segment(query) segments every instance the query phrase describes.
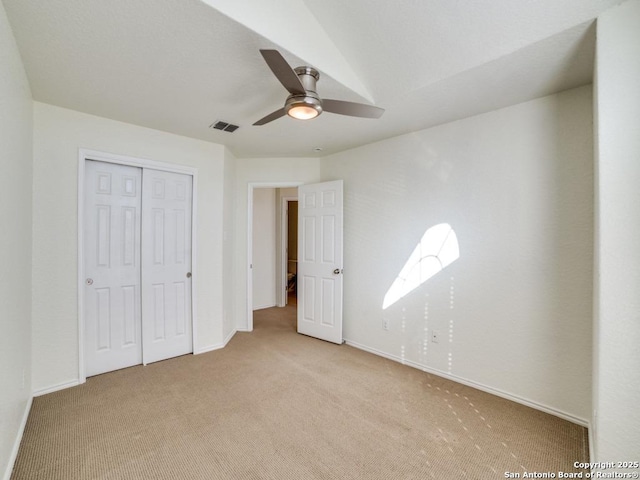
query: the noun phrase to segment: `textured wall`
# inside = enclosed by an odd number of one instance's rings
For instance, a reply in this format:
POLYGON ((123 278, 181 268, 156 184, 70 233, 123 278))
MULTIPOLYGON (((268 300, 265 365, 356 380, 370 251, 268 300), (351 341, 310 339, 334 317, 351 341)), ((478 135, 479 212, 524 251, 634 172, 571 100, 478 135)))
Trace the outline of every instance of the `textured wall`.
POLYGON ((225 150, 224 171, 224 187, 223 228, 222 232, 223 246, 223 338, 226 342, 235 331, 234 279, 236 274, 233 252, 235 241, 235 190, 236 158, 227 150, 225 150))
POLYGON ((345 187, 344 337, 354 344, 443 374, 503 393, 584 423, 588 422, 590 407, 592 286, 593 174, 591 87, 584 87, 337 154, 323 159, 322 170, 324 180, 343 178, 345 187), (382 307, 384 296, 427 229, 441 223, 450 223, 459 240, 460 258, 385 311, 382 307), (434 331, 439 335, 437 344, 430 338, 434 331))
POLYGON ((20 427, 30 398, 31 374, 31 239, 32 109, 31 92, 3 6, 0 1, 0 226, 0 310, 0 412, 0 478, 8 473, 20 427))
POLYGON ((253 204, 253 285, 253 309, 259 309, 276 306, 276 188, 258 188, 254 191, 253 204))
POLYGON ((640 133, 640 0, 633 0, 606 12, 598 21, 596 84, 597 140, 596 171, 598 198, 596 214, 596 267, 594 351, 594 410, 593 417, 595 461, 617 462, 640 457, 640 411, 637 406, 640 399, 640 266, 640 133))

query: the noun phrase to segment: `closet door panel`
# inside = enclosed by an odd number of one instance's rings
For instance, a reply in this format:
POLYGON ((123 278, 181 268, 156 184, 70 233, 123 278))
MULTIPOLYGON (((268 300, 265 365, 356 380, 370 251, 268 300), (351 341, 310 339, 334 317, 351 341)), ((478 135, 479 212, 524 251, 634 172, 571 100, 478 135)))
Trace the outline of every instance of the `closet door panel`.
POLYGON ((192 337, 191 291, 191 247, 192 195, 192 176, 149 169, 143 169, 143 190, 142 243, 149 248, 142 248, 142 278, 143 360, 145 364, 193 352, 192 337))
POLYGON ((95 161, 85 161, 85 173, 83 233, 84 265, 84 317, 85 325, 84 346, 86 375, 90 376, 142 363, 140 284, 141 277, 140 248, 141 205, 141 169, 134 167, 95 161))

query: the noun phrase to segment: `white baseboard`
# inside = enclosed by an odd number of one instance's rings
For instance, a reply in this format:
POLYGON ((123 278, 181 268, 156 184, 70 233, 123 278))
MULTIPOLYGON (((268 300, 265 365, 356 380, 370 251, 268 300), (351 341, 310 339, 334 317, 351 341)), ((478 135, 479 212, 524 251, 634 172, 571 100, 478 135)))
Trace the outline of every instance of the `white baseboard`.
POLYGON ((237 331, 238 330, 234 329, 227 335, 223 341, 223 347, 225 347, 233 337, 236 333, 237 331))
POLYGON ((193 355, 198 355, 210 352, 221 349, 225 346, 223 343, 219 343, 221 344, 215 344, 203 347, 197 350, 194 350, 193 355))
POLYGON ((19 449, 26 425, 33 401, 33 396, 30 396, 27 401, 23 415, 11 453, 7 467, 3 477, 4 480, 10 480, 13 469, 18 453, 19 449))
POLYGON ((480 390, 550 414, 585 427, 589 426, 588 420, 581 418, 560 410, 527 399, 492 387, 435 369, 410 360, 404 359, 394 355, 345 339, 345 343, 359 349, 397 362, 446 379, 472 387, 480 390))
POLYGON ((224 348, 239 330, 233 329, 225 338, 222 343, 206 346, 194 351, 194 355, 202 354, 224 348))
POLYGON ((269 304, 268 304, 256 306, 253 307, 253 311, 259 310, 276 307, 277 306, 276 303, 271 303, 269 304))
POLYGON ((80 385, 80 380, 74 380, 67 382, 63 383, 42 389, 37 390, 33 392, 33 396, 36 397, 47 394, 55 392, 61 390, 73 387, 80 385))

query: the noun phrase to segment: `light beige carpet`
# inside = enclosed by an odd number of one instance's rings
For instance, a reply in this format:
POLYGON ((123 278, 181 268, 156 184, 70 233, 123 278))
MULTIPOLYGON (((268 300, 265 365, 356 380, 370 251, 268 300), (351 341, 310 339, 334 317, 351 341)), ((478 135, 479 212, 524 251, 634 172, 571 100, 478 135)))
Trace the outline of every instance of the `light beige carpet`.
POLYGON ((335 345, 295 334, 295 307, 256 311, 254 333, 238 333, 225 349, 196 356, 189 355, 143 367, 135 367, 91 378, 84 385, 35 398, 11 479, 265 479, 284 480, 329 479, 505 479, 504 472, 571 470, 574 461, 588 461, 585 428, 491 395, 346 346, 335 345))

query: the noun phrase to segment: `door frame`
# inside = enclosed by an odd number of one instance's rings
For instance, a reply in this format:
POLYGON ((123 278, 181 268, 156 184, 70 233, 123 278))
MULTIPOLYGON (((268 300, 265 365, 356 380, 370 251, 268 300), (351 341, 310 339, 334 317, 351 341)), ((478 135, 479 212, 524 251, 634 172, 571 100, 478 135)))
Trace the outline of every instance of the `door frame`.
POLYGON ((287 294, 288 254, 289 243, 288 240, 288 221, 289 215, 288 211, 289 201, 298 201, 298 195, 294 196, 283 196, 280 210, 281 220, 281 240, 280 244, 281 260, 281 274, 279 280, 281 285, 284 285, 279 301, 277 305, 283 307, 287 305, 287 294))
POLYGON ((193 319, 197 318, 196 299, 195 295, 197 280, 196 256, 197 206, 197 185, 198 169, 182 165, 160 162, 153 160, 91 150, 80 148, 78 155, 78 245, 77 249, 78 255, 78 274, 77 281, 78 303, 78 332, 79 384, 86 383, 86 377, 84 343, 85 324, 84 307, 84 281, 85 277, 84 266, 84 218, 85 166, 86 162, 91 160, 142 168, 147 168, 169 172, 190 175, 192 179, 192 213, 191 240, 192 244, 191 263, 192 281, 191 292, 191 309, 192 339, 194 352, 197 344, 197 324, 193 319))
POLYGON ((296 188, 305 182, 248 182, 247 212, 247 242, 246 285, 247 301, 246 305, 247 319, 247 326, 246 331, 253 332, 253 277, 252 273, 253 253, 253 207, 254 189, 259 188, 296 188))

